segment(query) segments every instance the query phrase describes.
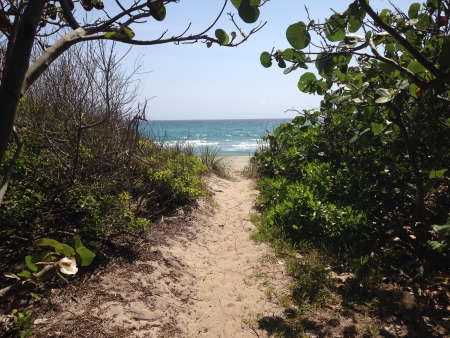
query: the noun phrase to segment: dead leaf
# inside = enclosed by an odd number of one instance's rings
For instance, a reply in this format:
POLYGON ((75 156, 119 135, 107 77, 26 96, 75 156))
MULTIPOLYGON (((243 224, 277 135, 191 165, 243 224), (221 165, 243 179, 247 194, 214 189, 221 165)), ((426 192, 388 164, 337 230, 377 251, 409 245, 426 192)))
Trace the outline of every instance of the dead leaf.
POLYGON ((399 237, 398 237, 396 237, 392 240, 396 242, 401 240, 400 239, 399 237))
POLYGON ((416 239, 416 236, 412 235, 410 235, 408 236, 412 239, 416 239))
POLYGON ((337 279, 345 283, 347 279, 351 279, 355 277, 355 275, 351 273, 343 273, 339 275, 337 275, 337 274, 333 272, 330 274, 331 278, 337 279))
POLYGON ((343 288, 345 285, 342 283, 338 283, 337 285, 336 283, 336 288, 339 289, 343 288))
POLYGON ((422 293, 426 296, 431 298, 435 297, 438 293, 439 292, 435 291, 426 290, 422 293))

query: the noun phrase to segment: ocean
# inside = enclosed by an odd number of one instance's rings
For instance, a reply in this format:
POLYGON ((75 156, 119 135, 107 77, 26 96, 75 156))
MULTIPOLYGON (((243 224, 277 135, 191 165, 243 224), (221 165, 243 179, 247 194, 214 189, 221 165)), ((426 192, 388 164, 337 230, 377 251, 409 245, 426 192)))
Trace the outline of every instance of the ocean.
POLYGON ((247 119, 225 120, 184 120, 172 121, 153 120, 141 124, 141 130, 148 133, 158 140, 163 140, 169 144, 173 144, 177 142, 185 143, 191 145, 198 151, 202 147, 207 146, 220 149, 219 155, 224 156, 252 156, 258 147, 258 143, 261 143, 261 137, 267 134, 267 131, 271 132, 280 124, 291 120, 291 118, 283 119, 247 119))

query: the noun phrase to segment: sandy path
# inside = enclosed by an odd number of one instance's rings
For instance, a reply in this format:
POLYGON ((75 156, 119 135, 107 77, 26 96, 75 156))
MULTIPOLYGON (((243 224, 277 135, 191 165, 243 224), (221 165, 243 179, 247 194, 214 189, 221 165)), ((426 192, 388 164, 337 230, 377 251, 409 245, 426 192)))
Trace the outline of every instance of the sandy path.
MULTIPOLYGON (((218 207, 209 213, 200 213, 199 218, 197 240, 187 247, 184 256, 189 272, 197 277, 193 287, 197 290, 198 300, 192 304, 193 316, 183 319, 183 325, 186 329, 185 334, 189 337, 256 337, 255 331, 249 330, 249 325, 244 325, 244 320, 251 318, 252 314, 273 314, 274 305, 268 302, 263 292, 253 283, 249 283, 249 276, 258 265, 258 260, 268 249, 263 245, 256 245, 249 238, 250 232, 254 227, 249 218, 256 192, 252 188, 251 181, 242 178, 238 181, 232 182, 215 178, 210 181, 211 187, 215 193, 214 199, 218 207)), ((242 162, 231 159, 236 162, 232 165, 237 168, 242 162)), ((265 336, 263 332, 259 332, 259 336, 265 336)))
MULTIPOLYGON (((100 324, 105 337, 118 337, 118 329, 128 333, 124 337, 268 337, 269 333, 259 329, 257 324, 249 325, 249 321, 258 317, 278 315, 279 311, 274 304, 268 301, 260 285, 249 277, 260 264, 259 260, 263 254, 269 252, 267 245, 254 243, 249 236, 254 227, 249 218, 257 192, 253 190, 251 181, 241 177, 231 181, 212 176, 207 182, 213 192, 214 203, 201 202, 199 208, 192 214, 184 216, 192 225, 184 233, 169 240, 168 245, 148 249, 160 258, 153 260, 132 262, 133 266, 122 266, 113 271, 108 269, 95 276, 103 291, 103 295, 97 295, 97 301, 89 300, 93 296, 79 297, 76 302, 70 302, 66 304, 72 315, 89 313, 100 324)), ((241 170, 248 159, 244 156, 226 159, 234 169, 241 170)), ((277 265, 271 275, 276 281, 283 278, 282 266, 277 265)), ((161 219, 159 226, 170 225, 169 220, 161 219)))

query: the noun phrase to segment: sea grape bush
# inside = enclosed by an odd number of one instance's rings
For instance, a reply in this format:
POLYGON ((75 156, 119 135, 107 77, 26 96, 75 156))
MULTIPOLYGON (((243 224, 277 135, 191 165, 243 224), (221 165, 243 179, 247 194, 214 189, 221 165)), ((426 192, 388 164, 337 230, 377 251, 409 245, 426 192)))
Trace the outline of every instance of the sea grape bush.
POLYGON ((322 124, 305 125, 305 117, 297 117, 292 122, 284 124, 277 128, 274 133, 265 137, 270 146, 255 154, 255 159, 259 164, 259 170, 263 177, 257 182, 260 193, 259 202, 265 206, 266 226, 274 226, 283 227, 290 237, 300 240, 304 236, 327 238, 331 240, 342 240, 346 241, 360 239, 369 232, 365 206, 361 198, 355 199, 354 187, 360 194, 359 181, 350 179, 353 175, 349 168, 339 168, 323 158, 328 151, 326 140, 322 138, 322 124))
POLYGON ((298 230, 299 234, 323 234, 335 226, 337 234, 348 226, 348 235, 376 245, 380 239, 384 248, 394 246, 389 239, 395 237, 406 242, 414 241, 414 245, 403 245, 403 252, 433 248, 446 249, 443 245, 437 246, 435 241, 438 237, 445 242, 449 238, 442 234, 445 229, 432 224, 444 224, 448 216, 449 202, 449 181, 447 175, 450 164, 450 66, 448 55, 450 50, 448 17, 450 13, 450 1, 428 0, 422 4, 413 2, 405 12, 395 6, 376 12, 366 0, 355 0, 341 12, 334 11, 321 25, 314 21, 294 23, 287 28, 286 35, 290 48, 262 53, 260 59, 262 65, 269 68, 275 61, 286 75, 300 68, 309 69, 309 64, 314 64, 316 69, 302 74, 297 85, 303 93, 323 95, 323 99, 317 111, 304 111, 290 123, 283 124, 265 138, 268 146, 255 154, 260 171, 266 178, 259 182, 269 222, 283 224, 276 218, 286 214, 284 226, 298 230), (310 200, 311 212, 304 212, 305 201, 300 198, 310 200), (290 202, 297 211, 289 215, 290 202), (275 203, 274 196, 276 192, 281 195, 275 203), (316 50, 306 47, 323 46, 316 50), (292 197, 294 190, 298 196, 292 197))

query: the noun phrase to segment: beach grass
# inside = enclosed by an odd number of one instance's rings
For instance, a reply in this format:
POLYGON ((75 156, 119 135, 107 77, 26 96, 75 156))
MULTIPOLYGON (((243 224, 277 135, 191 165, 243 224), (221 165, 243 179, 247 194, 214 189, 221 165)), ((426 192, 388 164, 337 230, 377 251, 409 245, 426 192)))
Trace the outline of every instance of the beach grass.
POLYGON ((231 177, 231 169, 226 163, 224 157, 219 155, 221 147, 203 146, 199 148, 198 155, 203 163, 208 169, 208 171, 217 175, 222 178, 226 178, 227 179, 231 177))

